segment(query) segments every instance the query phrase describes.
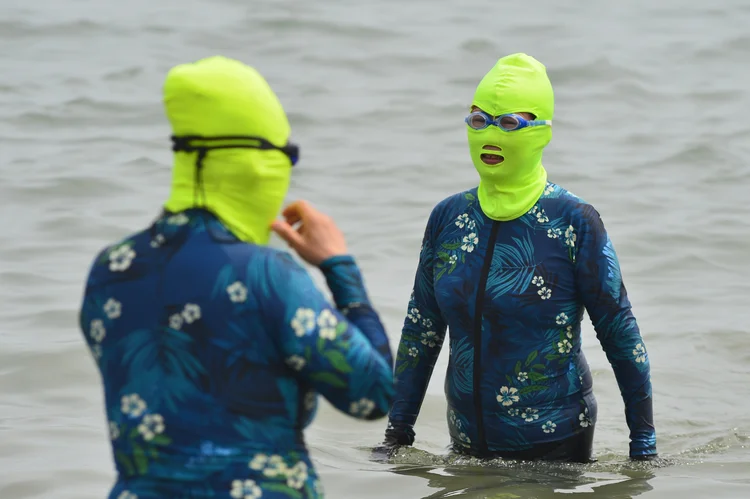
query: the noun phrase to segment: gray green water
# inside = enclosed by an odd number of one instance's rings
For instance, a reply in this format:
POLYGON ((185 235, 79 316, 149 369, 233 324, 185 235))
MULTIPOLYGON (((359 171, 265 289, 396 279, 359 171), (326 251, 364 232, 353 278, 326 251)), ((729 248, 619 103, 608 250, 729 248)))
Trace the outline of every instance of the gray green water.
POLYGON ((113 0, 0 0, 0 324, 0 498, 103 498, 113 479, 98 374, 76 328, 76 314, 88 261, 101 246, 149 223, 166 197, 170 175, 169 131, 159 103, 164 72, 175 64, 219 53, 252 63, 268 78, 286 107, 303 154, 289 198, 307 198, 339 220, 364 271, 369 289, 396 347, 427 215, 436 201, 477 181, 466 147, 463 119, 475 85, 498 57, 517 50, 533 54, 547 65, 558 98, 554 136, 544 159, 551 179, 593 203, 600 211, 617 246, 625 278, 652 360, 658 447, 666 462, 657 468, 629 464, 622 402, 613 376, 588 322, 583 345, 593 368, 600 409, 595 444, 598 463, 588 466, 480 464, 449 457, 442 388, 447 350, 442 353, 416 428, 417 446, 388 464, 372 460, 368 448, 379 442, 386 422, 358 423, 325 406, 306 435, 330 498, 551 498, 579 492, 585 497, 750 498, 750 340, 746 305, 750 290, 750 162, 750 4, 745 0, 683 0, 477 2, 429 1, 174 0, 117 2, 113 0))

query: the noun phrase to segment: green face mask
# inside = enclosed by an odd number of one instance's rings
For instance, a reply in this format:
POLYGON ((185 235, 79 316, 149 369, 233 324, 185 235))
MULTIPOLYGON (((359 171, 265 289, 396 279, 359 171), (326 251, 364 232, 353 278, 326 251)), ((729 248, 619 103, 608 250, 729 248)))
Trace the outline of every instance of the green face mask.
MULTIPOLYGON (((478 195, 481 209, 491 219, 505 221, 516 219, 532 208, 544 191, 548 175, 542 165, 542 152, 551 139, 551 126, 536 126, 508 132, 492 125, 482 130, 475 130, 467 126, 469 147, 472 161, 480 177, 478 195), (495 165, 486 164, 481 158, 481 154, 499 154, 505 159, 500 163, 495 165), (500 151, 486 150, 485 146, 500 147, 500 151)), ((526 112, 534 114, 536 120, 552 120, 554 112, 554 95, 544 65, 526 54, 513 54, 500 59, 478 84, 472 104, 493 117, 505 114, 526 112)))
MULTIPOLYGON (((289 187, 292 166, 289 156, 277 149, 265 149, 228 148, 208 150, 201 162, 201 175, 197 176, 198 152, 175 152, 171 192, 164 207, 172 212, 196 207, 204 207, 214 213, 241 240, 261 245, 267 244, 270 238, 270 224, 278 214, 289 187)), ((264 78, 253 68, 234 60, 222 57, 212 57, 192 63, 176 66, 168 73, 164 87, 164 101, 166 112, 175 136, 250 136, 261 137, 277 147, 283 147, 289 139, 290 126, 281 104, 264 78)), ((235 142, 248 144, 246 140, 235 142)))

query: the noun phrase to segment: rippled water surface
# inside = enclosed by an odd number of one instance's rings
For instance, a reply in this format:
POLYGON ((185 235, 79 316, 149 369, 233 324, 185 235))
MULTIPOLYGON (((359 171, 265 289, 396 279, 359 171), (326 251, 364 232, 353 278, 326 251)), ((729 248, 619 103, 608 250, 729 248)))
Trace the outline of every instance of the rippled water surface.
POLYGON ((0 498, 104 498, 113 478, 98 374, 76 328, 76 314, 88 261, 101 246, 149 223, 166 197, 170 178, 169 130, 160 103, 161 82, 172 65, 219 53, 253 64, 267 77, 287 109, 304 158, 295 173, 290 199, 304 197, 336 216, 363 268, 369 289, 396 346, 416 263, 423 228, 431 207, 445 196, 478 182, 467 151, 463 118, 478 80, 504 54, 523 50, 547 64, 557 100, 553 140, 544 157, 550 178, 597 206, 616 244, 631 299, 651 355, 660 466, 640 466, 627 461, 627 434, 618 386, 588 322, 584 334, 585 350, 594 372, 600 414, 595 443, 598 463, 586 466, 483 463, 449 456, 442 386, 448 351, 442 353, 418 422, 416 446, 385 463, 369 451, 382 437, 385 422, 357 423, 325 405, 307 436, 330 498, 548 498, 583 492, 587 497, 750 498, 750 343, 745 308, 750 290, 749 235, 750 75, 750 4, 743 0, 594 2, 477 2, 427 1, 175 0, 116 2, 112 0, 1 0, 0 5, 0 193, 3 228, 0 243, 0 498))

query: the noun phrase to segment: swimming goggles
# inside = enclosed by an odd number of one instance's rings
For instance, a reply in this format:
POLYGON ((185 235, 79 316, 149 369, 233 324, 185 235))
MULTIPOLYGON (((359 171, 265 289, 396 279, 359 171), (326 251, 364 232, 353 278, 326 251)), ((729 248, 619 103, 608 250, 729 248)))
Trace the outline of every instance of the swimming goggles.
POLYGON ((283 146, 276 146, 266 139, 260 137, 250 136, 219 136, 207 137, 192 135, 194 136, 172 136, 173 147, 173 151, 192 152, 199 152, 199 162, 201 162, 208 150, 241 148, 265 150, 277 150, 287 155, 293 167, 299 160, 299 146, 292 143, 288 143, 283 146))
POLYGON ((476 111, 469 114, 465 119, 465 121, 469 127, 475 130, 481 130, 485 129, 491 125, 494 125, 505 131, 515 131, 526 127, 541 126, 547 125, 551 126, 552 120, 528 120, 517 114, 506 114, 498 116, 494 118, 486 113, 480 111, 476 111))

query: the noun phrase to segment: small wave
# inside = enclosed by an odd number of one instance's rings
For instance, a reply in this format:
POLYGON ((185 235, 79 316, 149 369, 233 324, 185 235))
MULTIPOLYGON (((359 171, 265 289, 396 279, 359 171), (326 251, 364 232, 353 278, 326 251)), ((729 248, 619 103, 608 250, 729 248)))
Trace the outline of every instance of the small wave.
POLYGON ((0 39, 32 38, 36 40, 43 38, 50 38, 57 39, 61 37, 71 36, 77 38, 89 36, 97 34, 113 34, 121 33, 122 30, 111 24, 104 25, 90 20, 76 20, 62 23, 40 24, 32 24, 28 22, 14 21, 0 21, 0 39))
POLYGON ((317 35, 321 34, 353 38, 358 40, 365 39, 387 39, 391 41, 395 39, 404 37, 403 33, 395 30, 358 24, 351 22, 343 23, 321 20, 312 20, 299 17, 291 17, 282 19, 277 18, 273 19, 269 19, 258 21, 262 28, 271 30, 271 32, 285 32, 285 31, 297 33, 308 31, 312 32, 317 35))

